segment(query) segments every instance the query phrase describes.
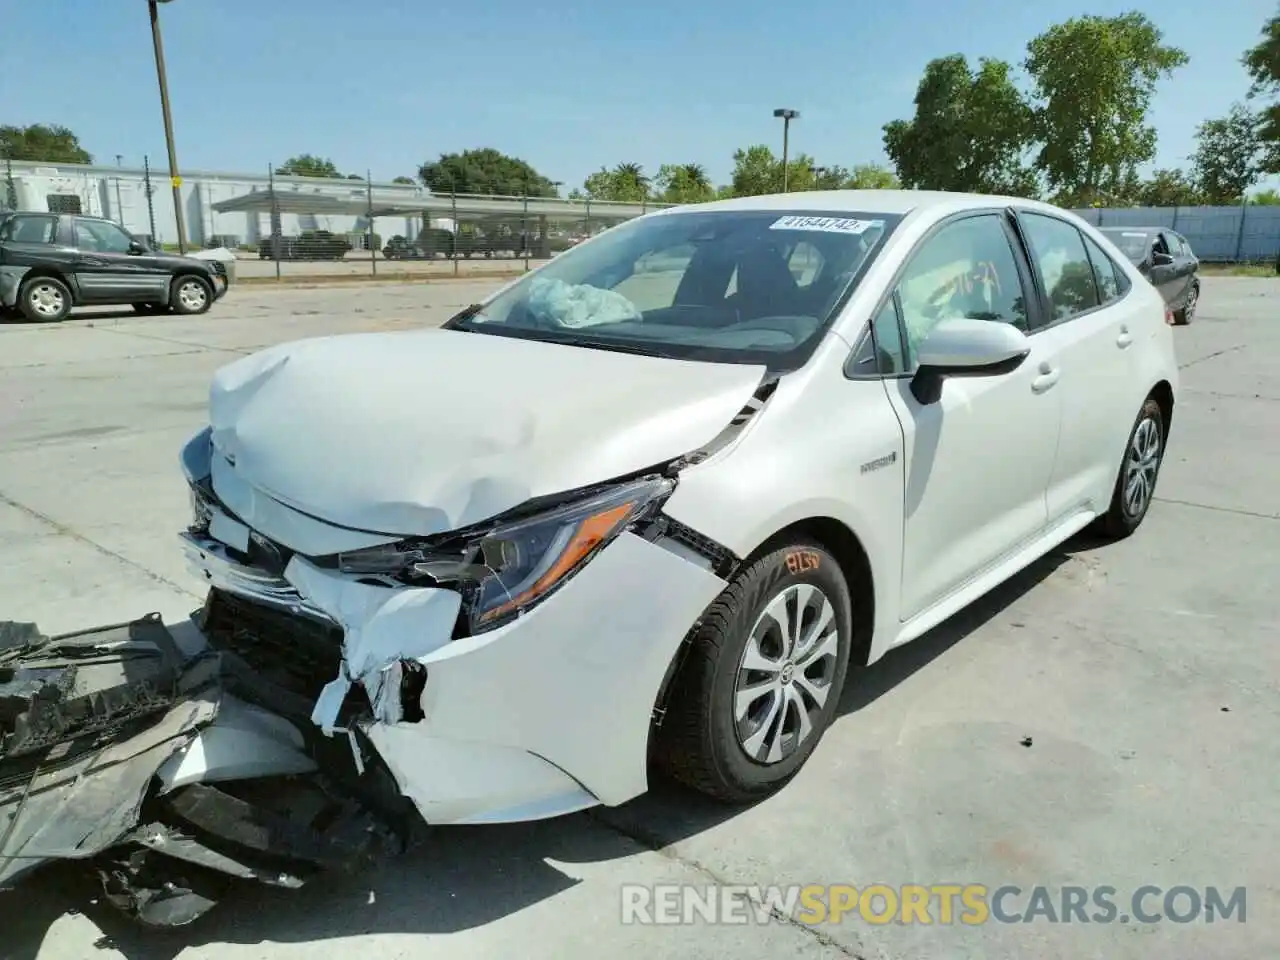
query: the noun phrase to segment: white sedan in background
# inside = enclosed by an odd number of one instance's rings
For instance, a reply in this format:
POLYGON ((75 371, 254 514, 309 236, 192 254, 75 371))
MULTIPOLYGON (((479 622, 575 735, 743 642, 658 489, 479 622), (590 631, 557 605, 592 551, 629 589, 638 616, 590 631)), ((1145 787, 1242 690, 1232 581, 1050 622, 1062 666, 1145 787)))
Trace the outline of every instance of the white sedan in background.
MULTIPOLYGON (((738 803, 778 790, 810 759, 860 668, 927 631, 1089 524, 1119 538, 1135 531, 1151 506, 1178 388, 1173 343, 1161 296, 1108 240, 1070 212, 1028 200, 925 192, 849 191, 755 197, 652 212, 579 245, 433 330, 326 337, 271 348, 220 370, 211 391, 210 425, 182 455, 197 509, 185 550, 212 589, 201 624, 212 645, 234 654, 264 681, 257 703, 317 735, 349 739, 355 775, 379 769, 429 823, 515 822, 622 803, 646 791, 653 767, 715 797, 738 803)), ((169 783, 298 772, 314 761, 285 736, 269 747, 263 722, 238 750, 189 749, 164 775, 169 783)))

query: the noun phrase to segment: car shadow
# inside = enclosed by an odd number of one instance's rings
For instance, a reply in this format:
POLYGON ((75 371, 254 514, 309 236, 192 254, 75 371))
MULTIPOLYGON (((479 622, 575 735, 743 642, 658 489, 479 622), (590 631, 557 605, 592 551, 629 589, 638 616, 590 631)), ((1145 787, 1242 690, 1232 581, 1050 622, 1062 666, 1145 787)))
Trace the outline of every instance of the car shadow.
MULTIPOLYGON (((310 943, 373 934, 449 934, 482 926, 554 897, 584 882, 554 864, 595 864, 662 849, 707 831, 745 811, 745 806, 725 806, 670 783, 657 782, 647 794, 621 806, 536 823, 428 829, 412 849, 379 868, 362 875, 324 877, 295 892, 247 885, 209 914, 189 926, 173 930, 151 930, 136 925, 106 905, 86 871, 72 863, 61 863, 42 871, 16 890, 0 894, 0 915, 5 916, 5 935, 0 944, 0 960, 35 960, 51 930, 72 914, 83 913, 102 933, 95 946, 116 951, 130 960, 174 960, 184 950, 209 944, 310 943)), ((1005 610, 1079 552, 1099 546, 1098 539, 1081 534, 1040 559, 938 627, 860 671, 843 695, 837 724, 879 699, 1005 610)))

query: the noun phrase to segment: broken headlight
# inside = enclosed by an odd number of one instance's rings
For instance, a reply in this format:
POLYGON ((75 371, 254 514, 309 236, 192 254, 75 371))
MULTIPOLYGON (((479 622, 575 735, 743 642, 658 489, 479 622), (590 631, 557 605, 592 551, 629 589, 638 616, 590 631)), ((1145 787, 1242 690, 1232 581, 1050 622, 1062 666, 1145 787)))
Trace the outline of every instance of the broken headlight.
POLYGON ((410 583, 425 580, 457 587, 464 595, 464 611, 472 634, 495 627, 531 607, 558 588, 619 533, 669 495, 675 484, 668 479, 656 478, 620 484, 566 504, 493 526, 465 540, 400 543, 338 555, 339 568, 346 573, 391 575, 410 583))

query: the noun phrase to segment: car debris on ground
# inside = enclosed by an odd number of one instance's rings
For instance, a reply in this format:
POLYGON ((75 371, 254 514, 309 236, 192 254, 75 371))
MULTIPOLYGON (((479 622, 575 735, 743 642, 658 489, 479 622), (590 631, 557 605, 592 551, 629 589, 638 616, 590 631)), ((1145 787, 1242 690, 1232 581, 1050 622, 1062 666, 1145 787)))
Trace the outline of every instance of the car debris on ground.
POLYGON ((182 769, 192 751, 218 751, 218 739, 200 737, 214 721, 265 738, 293 738, 302 747, 303 734, 277 713, 253 702, 268 695, 257 678, 246 682, 229 658, 212 649, 193 654, 183 652, 157 614, 128 623, 54 637, 43 636, 35 624, 0 620, 0 891, 54 861, 79 861, 98 878, 106 901, 147 926, 186 925, 211 909, 237 880, 297 888, 324 871, 358 869, 403 846, 403 836, 350 790, 317 771, 312 761, 296 763, 296 775, 252 777, 252 769, 225 767, 234 782, 200 782, 182 769))

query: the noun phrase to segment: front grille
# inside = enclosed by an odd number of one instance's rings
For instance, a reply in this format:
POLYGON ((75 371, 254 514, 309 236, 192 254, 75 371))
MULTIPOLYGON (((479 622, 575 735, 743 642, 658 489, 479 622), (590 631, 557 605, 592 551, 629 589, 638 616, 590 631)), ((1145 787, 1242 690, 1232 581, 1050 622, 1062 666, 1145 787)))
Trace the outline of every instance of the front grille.
POLYGON ((342 668, 343 633, 340 627, 319 622, 312 618, 279 611, 214 588, 205 608, 204 629, 213 648, 236 655, 244 661, 262 680, 312 702, 318 697, 325 685, 339 676, 342 668))

